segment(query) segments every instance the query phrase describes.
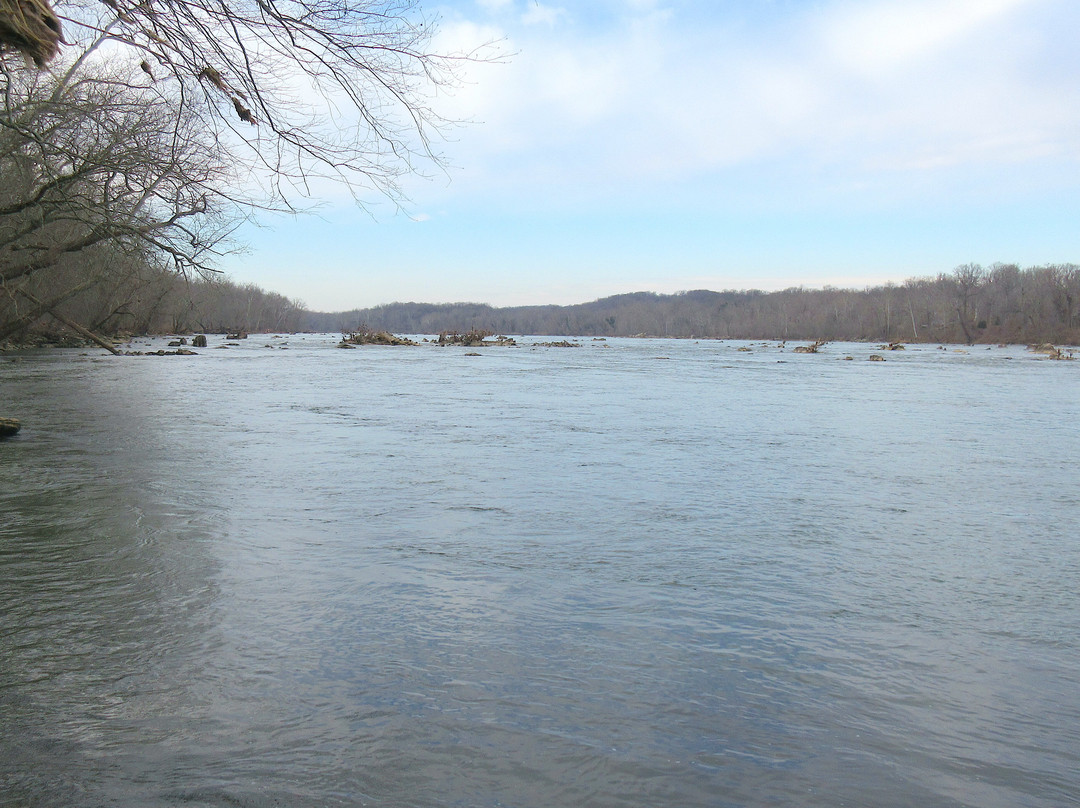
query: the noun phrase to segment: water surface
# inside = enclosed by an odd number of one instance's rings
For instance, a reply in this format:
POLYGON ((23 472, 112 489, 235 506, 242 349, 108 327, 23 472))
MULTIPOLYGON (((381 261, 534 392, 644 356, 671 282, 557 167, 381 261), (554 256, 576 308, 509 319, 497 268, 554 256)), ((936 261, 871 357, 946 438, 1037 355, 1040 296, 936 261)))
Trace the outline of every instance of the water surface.
POLYGON ((334 348, 335 336, 254 337, 191 357, 115 357, 61 350, 0 357, 0 413, 23 419, 24 430, 0 449, 0 805, 487 806, 801 805, 1055 806, 1080 804, 1080 549, 1077 544, 1080 363, 1039 361, 1020 348, 914 346, 868 363, 873 346, 830 344, 815 356, 757 343, 582 339, 582 347, 462 349, 334 348))

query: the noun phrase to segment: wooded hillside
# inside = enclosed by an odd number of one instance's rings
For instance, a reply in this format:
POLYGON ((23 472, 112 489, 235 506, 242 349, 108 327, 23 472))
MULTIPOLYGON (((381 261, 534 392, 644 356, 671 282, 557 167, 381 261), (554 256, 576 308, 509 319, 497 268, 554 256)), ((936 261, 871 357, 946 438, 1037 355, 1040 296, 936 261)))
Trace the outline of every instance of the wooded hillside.
POLYGON ((1011 264, 996 264, 988 268, 968 263, 946 274, 861 290, 793 288, 777 292, 697 290, 668 295, 643 292, 613 296, 578 305, 497 308, 477 303, 434 304, 398 303, 340 313, 308 313, 304 321, 308 330, 349 331, 363 325, 379 330, 424 334, 484 328, 495 333, 598 336, 658 336, 716 338, 1016 343, 1049 342, 1074 344, 1080 341, 1080 266, 1070 264, 1022 268, 1011 264))

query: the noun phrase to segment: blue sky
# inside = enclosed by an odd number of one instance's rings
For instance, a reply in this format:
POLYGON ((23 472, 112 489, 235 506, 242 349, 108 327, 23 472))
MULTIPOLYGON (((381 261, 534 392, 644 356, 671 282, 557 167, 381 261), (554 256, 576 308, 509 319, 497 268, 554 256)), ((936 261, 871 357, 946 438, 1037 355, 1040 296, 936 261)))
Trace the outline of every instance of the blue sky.
POLYGON ((268 216, 241 234, 251 250, 222 264, 231 277, 298 298, 316 310, 338 310, 397 301, 473 301, 504 305, 582 302, 621 292, 871 285, 945 271, 965 262, 1080 263, 1080 4, 1072 0, 669 0, 463 0, 424 5, 441 18, 437 45, 451 51, 499 39, 503 62, 471 65, 459 89, 434 100, 445 117, 471 122, 450 130, 436 148, 446 156, 448 169, 406 180, 407 211, 400 212, 371 195, 367 213, 331 188, 315 216, 268 216))

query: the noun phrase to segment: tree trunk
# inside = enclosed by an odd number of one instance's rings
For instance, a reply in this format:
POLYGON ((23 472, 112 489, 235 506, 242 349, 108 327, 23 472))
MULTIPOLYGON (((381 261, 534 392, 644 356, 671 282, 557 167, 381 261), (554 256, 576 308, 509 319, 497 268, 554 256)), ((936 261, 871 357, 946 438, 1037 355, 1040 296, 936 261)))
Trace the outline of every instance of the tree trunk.
MULTIPOLYGON (((120 355, 121 351, 113 345, 84 327, 63 315, 51 310, 47 310, 48 314, 60 322, 78 333, 85 338, 89 339, 110 352, 115 355, 120 355)), ((45 305, 33 295, 20 288, 19 293, 26 297, 31 302, 40 307, 45 305)))

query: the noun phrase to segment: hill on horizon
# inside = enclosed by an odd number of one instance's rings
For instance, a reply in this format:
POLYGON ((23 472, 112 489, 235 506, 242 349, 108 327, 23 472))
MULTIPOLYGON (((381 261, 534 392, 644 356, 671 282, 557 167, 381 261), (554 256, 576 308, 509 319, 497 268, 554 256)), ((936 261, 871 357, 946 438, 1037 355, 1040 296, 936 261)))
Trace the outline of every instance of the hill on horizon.
POLYGON ((482 303, 395 303, 335 313, 306 312, 305 326, 312 330, 350 332, 364 327, 398 333, 423 334, 485 330, 495 334, 571 336, 646 336, 746 339, 812 339, 860 341, 1074 343, 1080 341, 1080 266, 1069 264, 1024 268, 998 263, 988 269, 970 264, 956 268, 952 273, 859 290, 828 287, 811 289, 796 287, 774 292, 751 290, 717 292, 703 289, 667 294, 646 291, 618 294, 581 304, 497 307, 482 303))

